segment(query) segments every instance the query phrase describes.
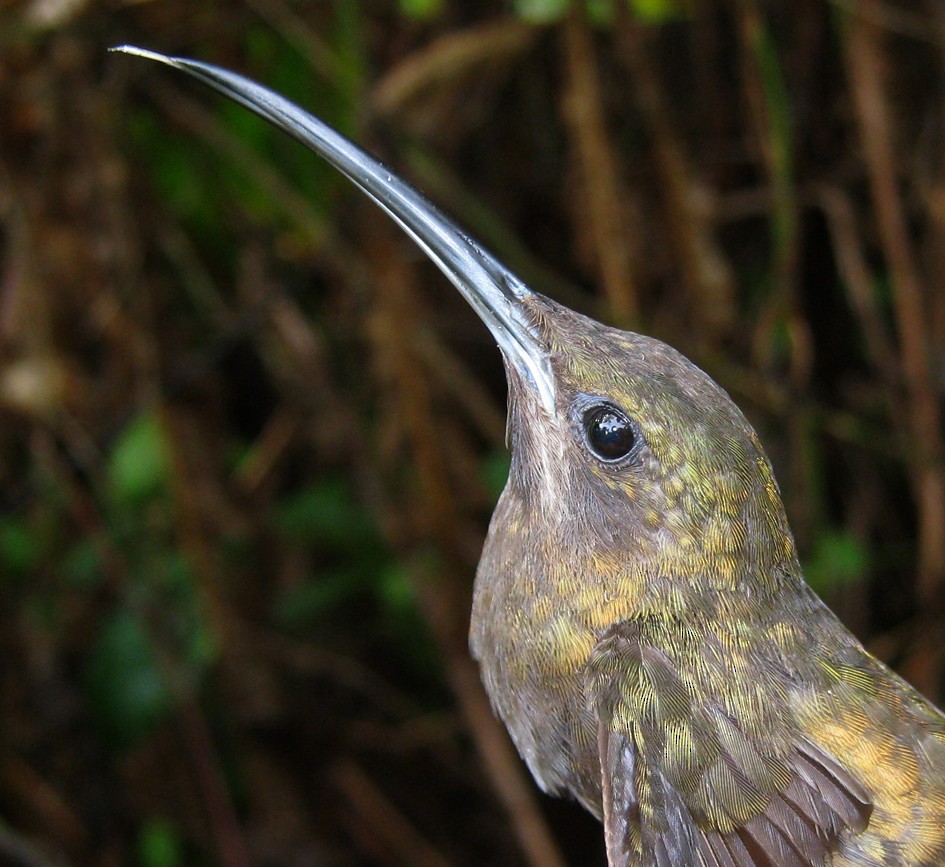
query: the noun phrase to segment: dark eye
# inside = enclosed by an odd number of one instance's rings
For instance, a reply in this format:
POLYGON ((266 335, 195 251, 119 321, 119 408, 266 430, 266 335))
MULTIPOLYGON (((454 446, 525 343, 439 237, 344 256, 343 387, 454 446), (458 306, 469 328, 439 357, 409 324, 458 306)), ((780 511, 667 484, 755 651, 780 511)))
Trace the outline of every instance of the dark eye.
POLYGON ((636 433, 632 422, 623 412, 611 405, 601 405, 592 408, 586 412, 583 418, 584 429, 589 447, 600 459, 611 462, 619 460, 627 456, 633 448, 636 440, 636 433))

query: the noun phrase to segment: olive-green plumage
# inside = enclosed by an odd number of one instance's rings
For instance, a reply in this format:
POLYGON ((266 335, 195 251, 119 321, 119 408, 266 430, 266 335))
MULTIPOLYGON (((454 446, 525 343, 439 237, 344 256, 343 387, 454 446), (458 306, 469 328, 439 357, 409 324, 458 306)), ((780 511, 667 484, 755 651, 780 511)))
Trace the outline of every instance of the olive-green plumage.
POLYGON ((508 373, 512 468, 489 531, 475 585, 471 640, 490 697, 541 787, 574 796, 603 821, 611 867, 932 867, 945 864, 945 717, 890 670, 871 657, 805 584, 772 470, 752 428, 722 389, 674 350, 656 340, 602 326, 531 291, 403 181, 316 118, 253 82, 207 64, 125 48, 185 71, 253 110, 328 159, 374 199, 418 242, 478 312, 501 346, 508 373))
POLYGON ((945 865, 945 717, 866 651, 805 585, 771 468, 752 429, 726 394, 704 373, 663 343, 609 328, 535 295, 528 307, 549 349, 556 390, 555 412, 546 413, 514 371, 510 374, 512 473, 494 516, 477 577, 471 640, 492 699, 538 782, 548 791, 570 792, 605 822, 612 865, 945 865), (580 420, 589 396, 619 406, 638 427, 639 440, 625 461, 601 462, 589 448, 580 420))

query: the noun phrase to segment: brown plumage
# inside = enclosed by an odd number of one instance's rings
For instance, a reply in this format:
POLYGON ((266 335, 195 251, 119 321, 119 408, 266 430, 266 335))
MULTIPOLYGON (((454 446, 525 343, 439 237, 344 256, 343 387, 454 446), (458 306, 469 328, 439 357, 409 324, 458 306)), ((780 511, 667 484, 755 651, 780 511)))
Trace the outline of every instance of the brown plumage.
POLYGON ((525 302, 551 359, 557 410, 550 418, 521 377, 510 374, 513 462, 510 480, 495 513, 477 578, 473 615, 473 650, 483 667, 487 688, 535 777, 546 790, 570 792, 604 820, 610 861, 615 865, 945 865, 945 717, 865 650, 805 584, 771 469, 753 431, 729 398, 709 377, 669 347, 648 338, 610 329, 537 296, 525 302), (588 398, 620 407, 635 427, 636 440, 628 455, 613 464, 595 456, 580 425, 588 398))
POLYGON ((124 48, 189 73, 252 109, 327 158, 387 210, 432 258, 480 314, 501 347, 509 376, 511 475, 494 515, 476 579, 471 640, 489 695, 539 784, 548 791, 571 794, 602 819, 611 867, 848 867, 945 864, 945 717, 890 670, 870 656, 805 584, 769 461, 750 426, 729 398, 706 374, 659 341, 603 326, 532 292, 406 184, 317 119, 246 79, 205 64, 124 48))

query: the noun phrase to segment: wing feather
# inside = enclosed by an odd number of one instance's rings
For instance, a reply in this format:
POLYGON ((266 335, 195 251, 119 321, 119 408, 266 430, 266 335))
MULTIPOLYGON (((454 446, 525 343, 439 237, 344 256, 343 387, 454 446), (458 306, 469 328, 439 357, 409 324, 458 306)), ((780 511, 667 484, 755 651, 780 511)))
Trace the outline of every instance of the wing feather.
POLYGON ((700 691, 698 679, 682 671, 671 655, 650 641, 644 624, 625 622, 610 628, 597 646, 588 669, 587 684, 590 708, 597 715, 605 829, 609 865, 618 867, 826 867, 843 834, 860 832, 868 824, 872 807, 868 791, 834 757, 801 736, 791 723, 788 707, 769 709, 769 726, 759 725, 754 718, 743 722, 720 697, 700 691))
POLYGON ((808 867, 814 854, 808 850, 806 856, 799 848, 769 817, 767 811, 747 821, 739 830, 739 834, 745 842, 750 851, 755 851, 758 864, 769 867, 808 867))

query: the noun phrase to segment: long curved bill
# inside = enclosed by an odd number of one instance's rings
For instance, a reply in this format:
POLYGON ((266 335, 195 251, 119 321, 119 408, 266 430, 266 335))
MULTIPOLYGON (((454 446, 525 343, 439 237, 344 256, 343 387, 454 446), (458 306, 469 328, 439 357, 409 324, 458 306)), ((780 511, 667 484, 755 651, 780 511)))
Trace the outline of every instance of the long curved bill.
POLYGON ((505 357, 533 387, 549 415, 554 410, 554 385, 547 348, 527 316, 522 302, 535 294, 493 256, 481 248, 423 196, 419 192, 330 126, 276 93, 240 75, 206 63, 161 54, 125 44, 111 49, 166 64, 195 78, 246 107, 316 152, 349 178, 393 218, 424 251, 459 290, 489 328, 505 357))

